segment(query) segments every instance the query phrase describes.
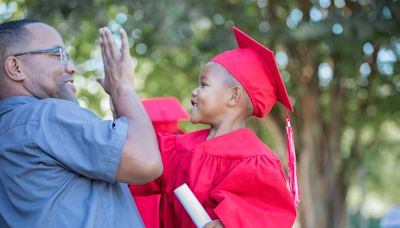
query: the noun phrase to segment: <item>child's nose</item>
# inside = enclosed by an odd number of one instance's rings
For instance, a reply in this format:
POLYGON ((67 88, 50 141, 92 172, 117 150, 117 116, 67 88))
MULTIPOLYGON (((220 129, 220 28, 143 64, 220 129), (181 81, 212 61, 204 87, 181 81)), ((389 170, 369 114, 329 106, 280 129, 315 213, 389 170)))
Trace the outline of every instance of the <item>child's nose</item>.
POLYGON ((192 95, 193 97, 197 96, 198 92, 198 87, 192 90, 192 95))

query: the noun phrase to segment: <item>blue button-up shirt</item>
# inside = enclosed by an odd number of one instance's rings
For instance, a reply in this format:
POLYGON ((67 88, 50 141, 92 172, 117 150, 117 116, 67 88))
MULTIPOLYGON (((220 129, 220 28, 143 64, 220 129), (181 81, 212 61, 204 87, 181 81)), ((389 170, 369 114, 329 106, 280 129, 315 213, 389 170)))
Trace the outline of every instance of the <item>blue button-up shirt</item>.
POLYGON ((7 98, 0 101, 0 227, 144 227, 126 184, 118 183, 115 179, 128 128, 126 119, 120 118, 114 121, 105 121, 98 118, 95 114, 71 101, 56 99, 44 99, 40 100, 33 97, 20 96, 7 98))

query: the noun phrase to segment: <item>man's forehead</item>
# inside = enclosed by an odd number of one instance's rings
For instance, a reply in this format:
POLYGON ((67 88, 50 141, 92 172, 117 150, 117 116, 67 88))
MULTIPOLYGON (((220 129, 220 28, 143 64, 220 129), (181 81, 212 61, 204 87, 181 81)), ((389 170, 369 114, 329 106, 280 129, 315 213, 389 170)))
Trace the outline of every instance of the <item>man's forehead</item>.
POLYGON ((30 24, 26 25, 26 29, 29 31, 30 35, 30 45, 28 46, 33 46, 36 48, 48 48, 60 46, 62 47, 64 46, 63 41, 59 33, 52 27, 48 25, 41 23, 32 23, 34 24, 30 24))

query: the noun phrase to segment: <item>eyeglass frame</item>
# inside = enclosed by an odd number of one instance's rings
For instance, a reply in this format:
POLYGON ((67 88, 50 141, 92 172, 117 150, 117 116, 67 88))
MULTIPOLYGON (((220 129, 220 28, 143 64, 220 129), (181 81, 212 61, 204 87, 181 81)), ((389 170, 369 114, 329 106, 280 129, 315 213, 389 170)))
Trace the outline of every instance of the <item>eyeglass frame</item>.
POLYGON ((18 57, 16 56, 26 55, 45 54, 51 54, 51 53, 55 54, 59 53, 59 57, 58 57, 61 63, 65 65, 63 66, 67 66, 69 62, 69 55, 65 50, 65 49, 61 47, 57 47, 55 48, 48 49, 42 50, 36 50, 27 52, 19 53, 12 55, 13 56, 18 57))

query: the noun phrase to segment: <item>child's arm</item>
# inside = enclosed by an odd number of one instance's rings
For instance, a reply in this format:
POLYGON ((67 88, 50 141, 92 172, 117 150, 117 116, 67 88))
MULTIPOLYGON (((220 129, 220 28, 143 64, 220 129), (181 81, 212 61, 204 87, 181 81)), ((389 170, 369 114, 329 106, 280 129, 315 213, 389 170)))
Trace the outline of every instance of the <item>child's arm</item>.
POLYGON ((217 202, 217 206, 213 210, 217 218, 227 227, 292 227, 296 216, 296 210, 291 196, 287 188, 282 167, 279 161, 270 159, 265 156, 257 156, 242 160, 230 170, 219 184, 209 193, 209 201, 217 202))

